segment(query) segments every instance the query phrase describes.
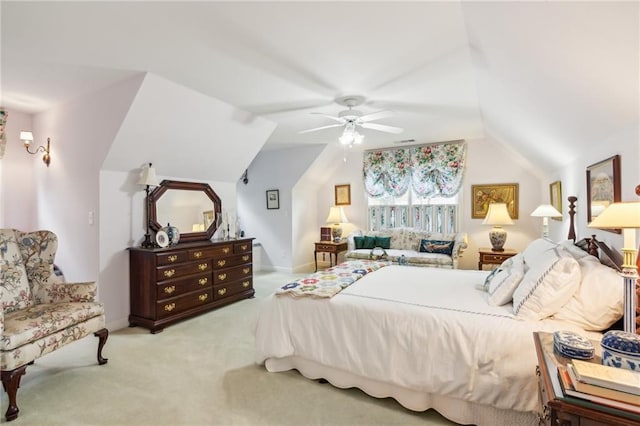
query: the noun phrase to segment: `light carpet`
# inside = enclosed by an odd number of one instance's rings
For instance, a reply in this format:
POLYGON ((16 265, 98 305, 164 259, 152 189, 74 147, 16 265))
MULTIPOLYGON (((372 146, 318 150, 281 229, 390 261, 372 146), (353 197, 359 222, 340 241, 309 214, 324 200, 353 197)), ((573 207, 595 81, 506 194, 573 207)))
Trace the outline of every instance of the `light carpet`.
MULTIPOLYGON (((254 364, 254 345, 253 328, 261 301, 278 287, 291 279, 293 275, 274 272, 257 272, 254 278, 255 296, 168 327, 161 333, 153 335, 143 328, 126 328, 111 333, 103 353, 110 361, 102 367, 96 364, 97 338, 89 337, 61 349, 36 361, 34 365, 28 367, 18 392, 19 417, 11 425, 297 425, 453 425, 433 410, 418 414, 404 408, 394 400, 373 398, 356 389, 341 389, 305 378, 296 371, 269 374, 263 366, 254 364)), ((8 402, 4 391, 2 397, 2 423, 8 402)))

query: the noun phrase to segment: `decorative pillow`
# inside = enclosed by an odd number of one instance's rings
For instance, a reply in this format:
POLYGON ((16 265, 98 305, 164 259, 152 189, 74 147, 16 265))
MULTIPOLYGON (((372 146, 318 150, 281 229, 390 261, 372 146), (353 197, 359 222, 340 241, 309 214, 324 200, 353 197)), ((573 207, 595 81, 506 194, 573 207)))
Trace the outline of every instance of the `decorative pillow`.
POLYGON ((490 283, 493 278, 501 269, 499 268, 494 268, 489 275, 487 275, 483 284, 483 290, 488 292, 490 283))
POLYGON ((524 268, 523 258, 520 254, 506 260, 501 266, 497 268, 498 272, 491 278, 488 284, 489 299, 489 303, 496 306, 500 306, 511 302, 514 292, 525 275, 524 268))
POLYGON ((539 259, 545 259, 544 255, 550 250, 554 249, 558 244, 550 240, 546 239, 537 239, 530 243, 525 249, 522 253, 525 266, 525 272, 533 266, 535 266, 539 259))
POLYGON ((354 243, 355 249, 363 249, 364 247, 365 241, 365 237, 363 236, 354 236, 353 239, 354 239, 354 243))
MULTIPOLYGON (((513 306, 514 314, 527 319, 538 320, 546 318, 556 313, 568 302, 577 290, 582 276, 579 264, 568 252, 558 245, 553 249, 543 251, 537 255, 534 263, 530 264, 521 282, 513 293, 513 306)), ((526 253, 522 254, 526 263, 526 253)))
POLYGON ((434 253, 439 253, 444 254, 451 255, 453 249, 454 241, 433 240, 429 240, 423 239, 420 244, 419 252, 434 253))
POLYGON ((370 236, 365 236, 364 239, 364 244, 362 248, 367 249, 373 249, 376 245, 375 246, 376 237, 370 236))
POLYGON ((588 255, 577 260, 583 274, 579 288, 567 304, 554 314, 554 319, 567 321, 577 325, 585 330, 594 331, 601 331, 609 327, 623 316, 623 280, 613 269, 601 264, 596 257, 588 255))
POLYGON ((380 247, 384 249, 390 249, 391 239, 391 237, 384 237, 376 236, 374 245, 377 247, 380 247))

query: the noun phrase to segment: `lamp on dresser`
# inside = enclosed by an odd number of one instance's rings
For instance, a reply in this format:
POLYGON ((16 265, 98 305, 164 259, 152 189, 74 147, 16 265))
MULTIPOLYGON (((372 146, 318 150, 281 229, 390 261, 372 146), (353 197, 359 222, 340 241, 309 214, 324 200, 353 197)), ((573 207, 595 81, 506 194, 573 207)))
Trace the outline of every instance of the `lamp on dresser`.
POLYGON ((640 202, 621 202, 611 204, 590 223, 587 227, 602 229, 623 229, 623 261, 621 274, 624 280, 624 331, 631 333, 636 333, 636 282, 638 278, 638 271, 636 261, 636 229, 640 229, 640 202))
POLYGON ((146 248, 153 248, 157 245, 151 240, 150 229, 150 220, 151 222, 150 213, 151 208, 150 205, 150 188, 155 187, 159 185, 156 175, 155 169, 152 167, 152 163, 147 163, 149 165, 143 168, 138 184, 145 186, 146 198, 146 232, 144 241, 141 243, 141 247, 146 248))
POLYGON ((506 241, 507 232, 501 227, 505 225, 512 225, 513 223, 508 211, 506 203, 491 203, 488 208, 487 214, 483 222, 484 225, 494 225, 489 234, 493 252, 494 251, 504 251, 503 247, 506 241))

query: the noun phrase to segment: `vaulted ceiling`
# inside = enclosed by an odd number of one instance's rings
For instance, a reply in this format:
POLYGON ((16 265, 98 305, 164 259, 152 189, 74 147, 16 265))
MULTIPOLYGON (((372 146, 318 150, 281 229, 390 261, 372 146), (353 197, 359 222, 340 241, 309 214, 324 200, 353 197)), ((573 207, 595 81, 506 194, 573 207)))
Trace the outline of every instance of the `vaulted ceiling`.
POLYGON ((267 2, 1 2, 1 106, 34 114, 141 73, 150 73, 277 123, 265 147, 338 142, 339 127, 300 135, 301 130, 333 124, 332 120, 312 112, 334 115, 345 109, 333 101, 338 95, 361 94, 367 99, 358 109, 365 113, 391 109, 396 115, 375 122, 406 129, 398 135, 363 129, 366 148, 385 146, 407 139, 424 142, 493 137, 542 169, 553 170, 620 129, 639 121, 639 2, 267 2))

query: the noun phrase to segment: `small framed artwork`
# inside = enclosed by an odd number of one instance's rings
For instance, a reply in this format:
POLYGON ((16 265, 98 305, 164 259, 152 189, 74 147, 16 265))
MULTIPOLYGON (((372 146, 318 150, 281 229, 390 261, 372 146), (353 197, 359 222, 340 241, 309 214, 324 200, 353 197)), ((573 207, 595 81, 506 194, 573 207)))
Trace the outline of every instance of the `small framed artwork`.
POLYGON ((203 216, 204 230, 207 230, 209 227, 214 221, 214 214, 213 210, 208 210, 210 211, 205 211, 203 212, 203 216))
POLYGON ((346 205, 351 205, 350 194, 350 184, 345 184, 343 185, 335 185, 335 206, 346 205))
MULTIPOLYGON (((562 213, 562 200, 561 181, 556 181, 550 184, 550 203, 558 212, 562 213)), ((554 220, 562 221, 562 217, 552 217, 553 221, 554 220)))
MULTIPOLYGON (((587 167, 586 172, 587 194, 587 223, 589 223, 603 211, 607 207, 612 203, 621 201, 620 155, 616 155, 587 167)), ((620 233, 620 230, 608 230, 612 232, 620 233)))
POLYGON ((279 190, 266 190, 266 195, 267 209, 279 209, 279 190))
POLYGON ((489 204, 496 203, 506 203, 508 211, 512 219, 518 219, 519 210, 518 197, 518 183, 508 183, 506 184, 494 184, 472 185, 472 218, 477 219, 484 219, 488 211, 489 204))

